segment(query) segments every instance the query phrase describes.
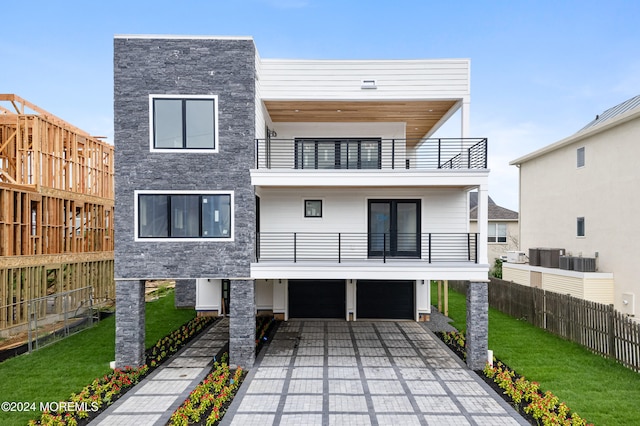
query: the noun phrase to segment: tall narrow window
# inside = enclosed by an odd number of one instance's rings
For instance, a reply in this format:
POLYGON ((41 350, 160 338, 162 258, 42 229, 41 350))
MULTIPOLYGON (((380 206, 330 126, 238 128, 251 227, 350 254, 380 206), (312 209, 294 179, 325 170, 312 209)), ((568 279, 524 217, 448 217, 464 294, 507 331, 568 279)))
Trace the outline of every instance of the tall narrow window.
POLYGON ((577 220, 577 236, 580 237, 584 237, 585 235, 585 218, 583 217, 578 217, 577 220))
POLYGON ((580 168, 585 166, 585 147, 581 147, 577 149, 577 167, 580 168))
POLYGON ((172 150, 176 149, 193 150, 217 150, 217 96, 209 96, 151 95, 150 107, 152 150, 172 150))

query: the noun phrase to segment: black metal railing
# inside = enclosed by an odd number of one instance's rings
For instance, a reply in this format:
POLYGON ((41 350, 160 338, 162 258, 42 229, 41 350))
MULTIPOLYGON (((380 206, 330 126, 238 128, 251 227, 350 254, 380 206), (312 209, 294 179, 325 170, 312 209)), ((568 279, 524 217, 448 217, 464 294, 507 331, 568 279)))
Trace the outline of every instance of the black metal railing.
POLYGON ((302 261, 322 261, 331 262, 379 260, 383 262, 392 259, 417 259, 428 263, 451 262, 463 262, 478 263, 478 233, 354 233, 332 232, 325 233, 315 232, 261 232, 257 234, 256 255, 257 262, 272 261, 287 261, 296 263, 302 261))
POLYGON ((358 170, 393 169, 487 169, 487 149, 488 142, 486 138, 444 138, 420 140, 367 138, 312 138, 278 139, 256 139, 256 169, 315 169, 341 170, 354 169, 358 170))

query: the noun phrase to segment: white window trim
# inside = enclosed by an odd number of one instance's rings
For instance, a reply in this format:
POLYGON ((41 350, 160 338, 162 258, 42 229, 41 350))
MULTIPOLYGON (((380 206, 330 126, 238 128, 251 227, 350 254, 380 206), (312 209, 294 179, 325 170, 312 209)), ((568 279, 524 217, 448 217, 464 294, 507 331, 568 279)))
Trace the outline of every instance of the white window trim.
POLYGON ((494 242, 487 241, 487 244, 492 245, 504 245, 508 244, 509 236, 509 230, 508 225, 505 221, 493 220, 495 221, 490 221, 488 222, 487 233, 487 239, 492 236, 489 233, 490 228, 494 225, 494 230, 495 228, 496 232, 495 238, 497 239, 498 237, 497 232, 498 230, 496 226, 501 224, 505 225, 506 237, 505 235, 506 241, 504 242, 492 241, 494 242))
POLYGON ((218 121, 219 117, 218 102, 218 95, 198 95, 164 94, 149 94, 149 142, 150 152, 181 154, 192 153, 219 153, 219 148, 218 121), (175 149, 157 148, 154 147, 153 116, 153 100, 157 98, 194 99, 214 99, 214 149, 187 149, 173 148, 175 149))
POLYGON ((190 242, 213 243, 225 243, 235 241, 235 212, 234 191, 178 190, 134 190, 134 241, 151 243, 158 242, 190 242), (193 195, 230 195, 230 204, 231 210, 230 214, 232 219, 231 233, 228 238, 207 238, 203 237, 191 238, 143 238, 139 237, 139 226, 138 205, 139 195, 151 195, 149 194, 166 195, 182 195, 186 194, 193 195))

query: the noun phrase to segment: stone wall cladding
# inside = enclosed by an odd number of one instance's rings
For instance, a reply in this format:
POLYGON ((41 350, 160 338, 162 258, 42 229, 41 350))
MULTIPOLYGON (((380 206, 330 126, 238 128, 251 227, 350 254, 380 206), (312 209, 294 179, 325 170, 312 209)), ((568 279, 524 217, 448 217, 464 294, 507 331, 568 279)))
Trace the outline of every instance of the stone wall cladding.
POLYGON ((182 280, 175 280, 175 308, 195 308, 196 304, 196 279, 184 279, 182 280))
POLYGON ((114 43, 114 102, 116 215, 115 220, 115 278, 222 278, 250 276, 250 263, 253 257, 255 236, 255 195, 250 179, 250 170, 255 162, 254 146, 255 120, 255 46, 251 39, 229 39, 115 38, 114 43), (235 199, 234 229, 235 241, 229 242, 206 240, 190 242, 134 242, 134 190, 233 190, 235 199), (218 95, 218 153, 151 153, 149 146, 149 94, 218 95))
POLYGON ((143 365, 145 361, 145 298, 144 294, 145 286, 145 281, 116 281, 116 340, 115 345, 116 363, 116 367, 121 368, 128 366, 133 366, 135 367, 143 365))
POLYGON ((488 338, 488 282, 470 282, 467 291, 467 322, 466 326, 467 364, 470 369, 475 370, 482 370, 487 362, 488 338))
POLYGON ((256 331, 255 306, 254 302, 255 294, 255 288, 254 281, 248 280, 230 280, 230 319, 229 328, 230 332, 229 351, 230 363, 245 368, 252 368, 255 360, 255 335, 256 331))

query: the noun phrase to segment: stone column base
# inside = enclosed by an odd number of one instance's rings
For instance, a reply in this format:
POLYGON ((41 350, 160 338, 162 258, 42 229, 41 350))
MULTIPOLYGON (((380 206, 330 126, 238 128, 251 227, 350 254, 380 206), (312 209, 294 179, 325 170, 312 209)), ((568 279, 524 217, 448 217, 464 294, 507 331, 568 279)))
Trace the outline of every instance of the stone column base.
POLYGON ((488 282, 470 282, 467 291, 467 315, 466 342, 467 364, 470 369, 475 370, 482 370, 485 366, 487 360, 488 340, 488 282))
POLYGON ((144 293, 145 287, 145 281, 132 281, 116 280, 116 331, 115 354, 116 368, 122 368, 127 366, 136 367, 144 365, 145 361, 145 297, 144 293))

